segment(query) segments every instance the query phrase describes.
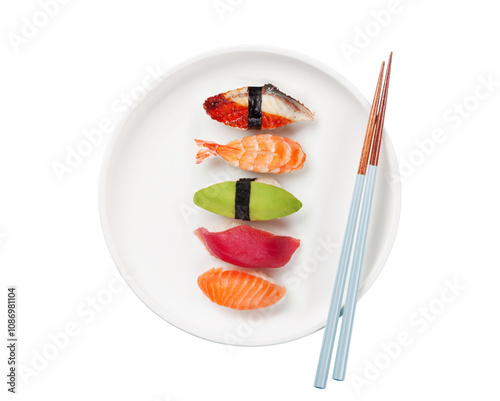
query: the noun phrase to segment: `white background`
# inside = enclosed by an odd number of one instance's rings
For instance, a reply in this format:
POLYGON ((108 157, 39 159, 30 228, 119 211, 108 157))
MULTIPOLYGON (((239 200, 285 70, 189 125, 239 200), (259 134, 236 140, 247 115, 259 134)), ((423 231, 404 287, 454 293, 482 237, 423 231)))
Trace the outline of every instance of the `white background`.
MULTIPOLYGON (((498 362, 500 357, 497 290, 500 277, 498 258, 499 195, 495 161, 499 146, 500 69, 498 12, 494 1, 439 1, 421 0, 337 2, 323 1, 206 0, 174 1, 69 1, 44 19, 38 1, 3 2, 0 11, 2 33, 0 73, 1 125, 0 164, 0 291, 5 301, 8 285, 18 286, 18 360, 27 370, 18 376, 17 399, 129 400, 382 399, 469 399, 498 400, 498 362), (105 144, 99 144, 59 181, 52 162, 64 162, 68 146, 74 148, 85 138, 82 131, 96 128, 104 120, 118 121, 122 115, 111 106, 141 83, 148 67, 166 70, 206 51, 244 44, 273 45, 305 53, 337 69, 370 99, 379 62, 395 51, 386 126, 402 165, 403 207, 398 235, 391 255, 381 275, 358 306, 346 382, 329 382, 326 391, 312 387, 323 331, 284 345, 256 348, 233 348, 205 341, 178 330, 152 313, 116 276, 117 272, 101 234, 97 205, 98 177, 105 144), (19 42, 26 19, 42 25, 31 37, 19 42), (92 313, 92 299, 112 289, 115 293, 92 313), (395 341, 406 331, 406 346, 383 347, 395 341), (47 362, 39 357, 44 350, 53 353, 47 362), (359 45, 350 56, 341 48, 359 45), (65 328, 74 335, 63 342, 65 328), (445 289, 454 282, 455 294, 445 289), (362 39, 361 30, 370 32, 362 39)), ((2 328, 1 378, 6 382, 6 334, 2 328)), ((1 307, 1 326, 6 326, 6 307, 1 307)), ((12 397, 1 384, 2 398, 12 397)))

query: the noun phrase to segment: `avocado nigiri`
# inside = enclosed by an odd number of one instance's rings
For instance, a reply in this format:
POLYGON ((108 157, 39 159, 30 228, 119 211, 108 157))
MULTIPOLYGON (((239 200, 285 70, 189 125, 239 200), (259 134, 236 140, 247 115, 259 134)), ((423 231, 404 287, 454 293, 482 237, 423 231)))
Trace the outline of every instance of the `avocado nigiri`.
POLYGON ((298 211, 302 207, 302 203, 293 195, 277 186, 258 181, 254 178, 243 178, 236 181, 229 181, 216 184, 200 190, 195 193, 193 200, 196 205, 206 210, 226 217, 245 220, 259 221, 270 220, 286 216, 298 211))

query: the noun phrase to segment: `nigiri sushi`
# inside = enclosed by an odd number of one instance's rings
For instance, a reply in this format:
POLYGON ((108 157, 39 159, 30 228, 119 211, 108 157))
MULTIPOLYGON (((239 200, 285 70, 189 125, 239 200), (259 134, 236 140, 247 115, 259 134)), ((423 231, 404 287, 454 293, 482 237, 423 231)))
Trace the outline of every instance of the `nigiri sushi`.
POLYGON ((277 186, 264 183, 258 181, 254 178, 243 178, 236 181, 227 181, 213 185, 198 191, 194 195, 193 200, 196 205, 206 210, 226 217, 245 220, 261 221, 266 220, 271 220, 289 215, 297 211, 302 207, 302 203, 290 193, 277 186))
POLYGON ((244 272, 232 269, 226 270, 222 268, 213 268, 199 276, 197 281, 200 288, 205 295, 213 302, 219 305, 239 310, 249 310, 258 309, 270 306, 276 303, 283 298, 286 292, 286 287, 273 283, 269 277, 262 273, 250 272, 244 272))
POLYGON ((301 169, 307 157, 298 143, 288 138, 267 134, 259 134, 261 135, 248 136, 239 140, 230 141, 227 145, 222 145, 212 142, 195 139, 196 144, 201 148, 196 155, 196 163, 198 164, 208 158, 218 155, 224 159, 230 164, 243 170, 261 173, 273 173, 278 174, 290 172, 301 169))
POLYGON ((209 116, 213 119, 226 125, 242 129, 273 129, 298 121, 309 121, 314 119, 314 114, 306 107, 301 103, 280 91, 277 87, 271 84, 267 84, 261 87, 244 87, 233 90, 210 97, 204 102, 203 106, 209 116))
POLYGON ((283 266, 288 263, 293 254, 300 245, 300 240, 292 237, 276 235, 268 231, 262 230, 246 225, 235 225, 235 226, 219 232, 211 232, 203 227, 198 228, 194 233, 206 247, 209 252, 214 256, 226 262, 240 267, 257 268, 278 268, 283 266))

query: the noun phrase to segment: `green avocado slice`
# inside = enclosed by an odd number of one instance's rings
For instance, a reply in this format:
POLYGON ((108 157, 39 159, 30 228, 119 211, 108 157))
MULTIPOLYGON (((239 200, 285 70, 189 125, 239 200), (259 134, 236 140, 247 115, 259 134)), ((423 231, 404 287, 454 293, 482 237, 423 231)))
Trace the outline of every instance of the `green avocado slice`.
POLYGON ((294 196, 290 193, 280 188, 275 186, 257 182, 251 182, 250 209, 250 220, 259 221, 271 220, 289 215, 297 211, 302 207, 302 203, 294 196))
POLYGON ((206 210, 226 217, 233 218, 235 217, 235 199, 236 181, 228 181, 222 183, 216 184, 200 190, 195 193, 193 200, 196 205, 206 210))
MULTIPOLYGON (((262 221, 275 219, 289 215, 297 211, 302 207, 302 203, 294 196, 290 193, 278 187, 271 185, 253 181, 251 184, 249 208, 250 220, 255 221, 262 221)), ((193 200, 196 205, 208 211, 230 218, 235 218, 235 205, 236 185, 236 181, 229 181, 216 184, 200 190, 194 194, 193 200)))

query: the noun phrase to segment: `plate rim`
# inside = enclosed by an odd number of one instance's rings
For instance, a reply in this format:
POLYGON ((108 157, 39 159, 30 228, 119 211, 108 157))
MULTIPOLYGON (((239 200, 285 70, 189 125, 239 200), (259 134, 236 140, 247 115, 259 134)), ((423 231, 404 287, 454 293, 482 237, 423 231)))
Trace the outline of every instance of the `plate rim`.
MULTIPOLYGON (((201 339, 228 346, 249 347, 278 345, 303 338, 324 328, 326 319, 317 325, 313 326, 301 333, 268 342, 249 342, 238 344, 230 344, 219 339, 207 337, 202 334, 191 331, 175 323, 178 319, 172 316, 166 318, 152 308, 157 304, 146 295, 133 281, 127 279, 127 271, 113 243, 110 227, 105 206, 107 181, 111 160, 115 146, 125 127, 136 111, 137 106, 127 111, 126 115, 120 120, 107 141, 101 164, 98 187, 98 206, 100 222, 105 242, 114 263, 121 276, 135 295, 155 314, 168 323, 182 331, 201 339)), ((349 91, 368 113, 370 109, 370 103, 359 90, 344 76, 328 65, 310 56, 297 51, 285 48, 266 45, 243 45, 239 46, 228 46, 201 53, 193 57, 186 59, 167 71, 161 79, 157 86, 147 93, 138 105, 146 101, 158 86, 172 75, 186 68, 203 60, 231 53, 247 53, 256 52, 265 53, 287 57, 306 63, 322 71, 336 80, 349 91)), ((401 213, 402 194, 401 185, 398 181, 393 189, 394 204, 398 211, 394 211, 388 234, 389 245, 379 257, 379 268, 371 272, 365 285, 360 288, 358 295, 358 302, 373 285, 383 269, 392 250, 398 230, 401 213)), ((387 148, 389 158, 399 172, 399 166, 394 147, 385 127, 383 141, 387 148)))

